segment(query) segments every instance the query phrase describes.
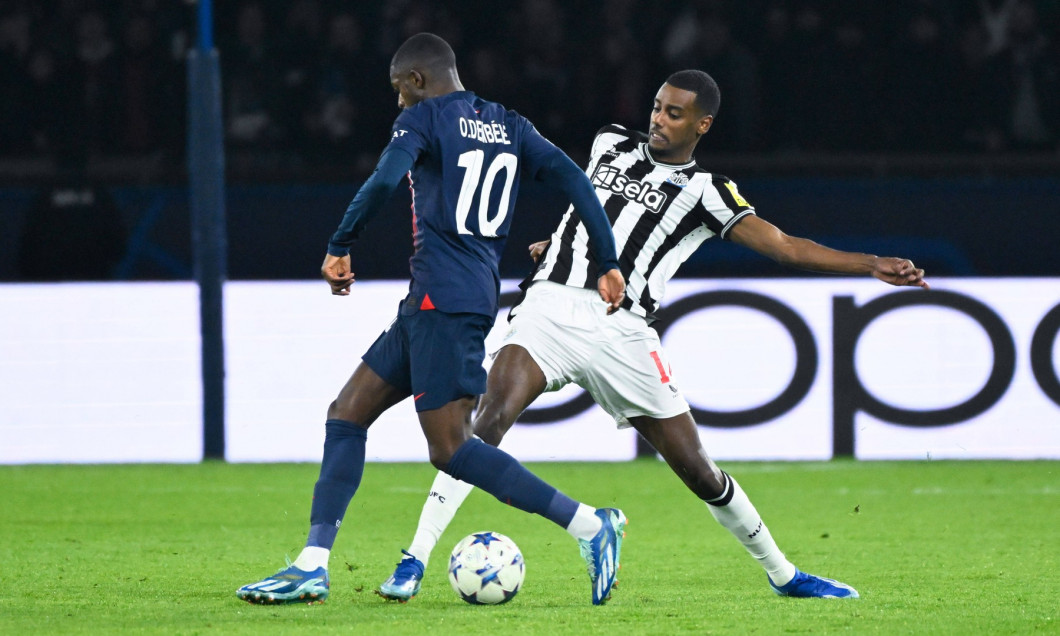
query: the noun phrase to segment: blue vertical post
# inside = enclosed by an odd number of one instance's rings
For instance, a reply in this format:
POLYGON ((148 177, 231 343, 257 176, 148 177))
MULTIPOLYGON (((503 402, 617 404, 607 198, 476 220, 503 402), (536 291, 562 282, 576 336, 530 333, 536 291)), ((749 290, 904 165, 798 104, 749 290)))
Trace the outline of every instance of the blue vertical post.
POLYGON ((203 458, 223 459, 225 455, 225 403, 224 390, 225 370, 223 336, 223 286, 227 273, 227 243, 226 232, 223 129, 222 121, 219 55, 213 47, 212 0, 198 0, 198 45, 188 53, 188 165, 194 270, 200 293, 201 364, 203 393, 203 458))

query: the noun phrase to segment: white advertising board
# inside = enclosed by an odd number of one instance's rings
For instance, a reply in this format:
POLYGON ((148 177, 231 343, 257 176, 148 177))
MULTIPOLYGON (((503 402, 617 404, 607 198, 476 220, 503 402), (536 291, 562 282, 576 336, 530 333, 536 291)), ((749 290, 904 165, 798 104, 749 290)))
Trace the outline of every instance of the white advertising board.
MULTIPOLYGON (((1060 399, 1057 376, 1060 287, 1054 279, 936 279, 933 292, 892 288, 873 280, 823 278, 802 280, 678 280, 671 283, 659 328, 674 376, 693 408, 709 453, 721 460, 827 459, 838 453, 869 459, 1060 457, 1060 399)), ((365 350, 393 316, 406 288, 404 283, 357 283, 350 298, 333 298, 317 283, 235 283, 228 285, 228 458, 234 461, 318 460, 325 410, 365 350)), ((623 460, 636 455, 635 433, 615 430, 613 422, 575 386, 541 397, 506 438, 504 448, 522 460, 623 460)), ((369 433, 369 457, 379 460, 426 460, 426 448, 410 403, 402 403, 381 417, 369 433)), ((506 326, 503 309, 488 344, 499 342, 506 326)))
MULTIPOLYGON (((796 280, 678 280, 671 283, 658 325, 673 375, 693 409, 708 451, 719 460, 822 459, 848 453, 862 459, 1060 458, 1060 279, 932 279, 933 291, 893 288, 868 279, 821 278, 796 280)), ((109 284, 0 285, 0 463, 198 461, 202 452, 202 415, 197 288, 191 284, 109 284)), ((332 297, 322 282, 230 282, 225 287, 226 455, 230 461, 318 461, 327 407, 375 338, 390 323, 407 288, 406 282, 357 282, 350 297, 332 297)), ((521 460, 627 460, 637 455, 636 433, 616 430, 613 422, 575 386, 541 397, 506 437, 503 447, 521 460)), ((428 453, 410 400, 386 412, 369 431, 368 456, 371 461, 423 461, 428 453)), ((506 329, 504 308, 486 347, 496 346, 506 329)), ((516 286, 508 280, 502 288, 510 299, 516 286)))
POLYGON ((0 285, 0 463, 195 462, 202 460, 202 403, 198 301, 198 288, 194 283, 0 285))

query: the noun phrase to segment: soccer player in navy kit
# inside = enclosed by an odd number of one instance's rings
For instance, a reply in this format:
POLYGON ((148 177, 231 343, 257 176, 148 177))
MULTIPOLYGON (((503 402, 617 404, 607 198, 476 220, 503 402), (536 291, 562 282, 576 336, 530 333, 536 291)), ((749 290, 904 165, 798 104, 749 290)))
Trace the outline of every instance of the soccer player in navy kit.
POLYGON ((359 190, 329 244, 321 272, 336 295, 348 295, 353 281, 349 251, 355 238, 407 174, 413 193, 414 254, 410 261, 412 276, 409 294, 400 305, 397 317, 372 346, 328 410, 323 459, 315 488, 306 547, 289 568, 237 590, 238 597, 253 603, 320 602, 329 594, 328 557, 347 506, 358 488, 363 470, 367 429, 386 409, 412 395, 433 466, 482 489, 506 503, 550 519, 576 538, 589 570, 594 605, 608 599, 617 569, 625 518, 620 509, 594 509, 573 500, 533 475, 511 456, 471 436, 471 414, 478 395, 485 393, 484 341, 498 313, 499 263, 522 175, 543 180, 565 191, 584 222, 600 274, 597 284, 599 313, 615 312, 623 302, 625 282, 619 269, 611 227, 587 177, 566 155, 541 136, 526 118, 464 90, 459 80, 453 51, 443 39, 423 32, 408 39, 393 56, 389 74, 402 111, 394 123, 392 137, 372 175, 359 190))

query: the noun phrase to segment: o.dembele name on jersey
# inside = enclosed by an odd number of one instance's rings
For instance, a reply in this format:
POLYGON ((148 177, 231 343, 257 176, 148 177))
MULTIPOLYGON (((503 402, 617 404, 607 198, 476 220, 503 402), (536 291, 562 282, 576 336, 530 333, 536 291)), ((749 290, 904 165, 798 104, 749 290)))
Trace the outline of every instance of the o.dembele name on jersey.
POLYGON ((479 141, 483 143, 496 143, 510 145, 505 125, 494 122, 486 123, 461 117, 458 120, 459 132, 461 136, 479 141))

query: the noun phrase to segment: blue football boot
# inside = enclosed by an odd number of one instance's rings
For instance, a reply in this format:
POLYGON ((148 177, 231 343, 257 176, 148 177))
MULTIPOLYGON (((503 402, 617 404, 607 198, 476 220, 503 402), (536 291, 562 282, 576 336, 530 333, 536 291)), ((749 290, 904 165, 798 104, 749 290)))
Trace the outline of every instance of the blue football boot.
POLYGON ((321 567, 309 572, 290 565, 283 570, 258 582, 246 585, 238 589, 236 593, 239 598, 253 604, 322 603, 329 597, 329 577, 326 569, 321 567))
POLYGON ((406 602, 412 598, 419 592, 424 573, 424 564, 408 552, 401 550, 405 557, 398 563, 394 572, 386 581, 381 584, 377 592, 381 596, 389 600, 396 600, 402 602, 406 602))
POLYGON ((586 563, 592 586, 592 604, 602 606, 610 597, 619 565, 621 545, 627 520, 623 512, 614 508, 600 508, 594 513, 603 520, 601 530, 590 540, 578 540, 580 551, 586 563))
POLYGON ((777 595, 800 598, 859 598, 858 592, 852 587, 844 583, 834 580, 809 574, 796 570, 794 578, 784 586, 778 586, 767 576, 771 588, 777 595))

